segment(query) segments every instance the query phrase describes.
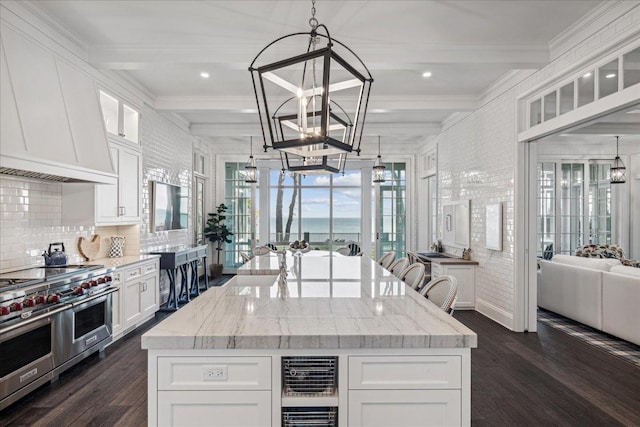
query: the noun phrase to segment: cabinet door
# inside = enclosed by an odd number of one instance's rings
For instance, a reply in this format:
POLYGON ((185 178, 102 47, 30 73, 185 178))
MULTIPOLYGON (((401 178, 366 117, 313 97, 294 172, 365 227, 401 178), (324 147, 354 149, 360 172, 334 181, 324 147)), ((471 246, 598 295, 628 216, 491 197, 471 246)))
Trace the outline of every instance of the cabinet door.
POLYGON ((135 325, 137 321, 141 319, 142 315, 141 296, 141 280, 138 279, 125 282, 124 287, 125 291, 123 295, 124 301, 124 328, 126 329, 130 326, 135 325))
POLYGON ((158 309, 158 296, 159 292, 158 273, 147 275, 141 279, 141 293, 140 300, 141 298, 142 317, 155 313, 158 309))
MULTIPOLYGON (((122 333, 123 329, 123 324, 122 307, 123 299, 121 294, 122 290, 122 287, 118 285, 114 285, 114 287, 118 287, 119 291, 112 293, 112 335, 115 337, 122 333)), ((114 283, 115 281, 115 276, 120 274, 117 271, 114 275, 114 283)))
POLYGON ((262 427, 271 426, 271 391, 158 391, 158 426, 188 426, 192 427, 205 426, 246 427, 256 426, 262 427))
MULTIPOLYGON (((96 192, 95 203, 96 217, 95 219, 96 223, 114 223, 119 221, 118 208, 118 188, 119 184, 115 185, 96 184, 96 192)), ((115 173, 120 176, 119 158, 120 152, 118 149, 112 146, 110 149, 115 173)))
POLYGON ((451 275, 457 279, 458 285, 458 294, 457 301, 455 305, 455 309, 468 308, 475 308, 475 266, 446 266, 444 269, 444 274, 451 275))
POLYGON ((139 113, 134 109, 123 103, 122 106, 123 121, 122 132, 122 137, 128 141, 133 143, 138 144, 139 140, 139 113))
POLYGON ((440 427, 449 426, 461 426, 461 390, 358 390, 349 392, 348 423, 349 427, 411 427, 436 426, 440 427))
POLYGON ((124 149, 119 149, 119 166, 118 170, 119 176, 119 192, 120 222, 134 222, 140 220, 140 200, 141 182, 140 153, 124 149))

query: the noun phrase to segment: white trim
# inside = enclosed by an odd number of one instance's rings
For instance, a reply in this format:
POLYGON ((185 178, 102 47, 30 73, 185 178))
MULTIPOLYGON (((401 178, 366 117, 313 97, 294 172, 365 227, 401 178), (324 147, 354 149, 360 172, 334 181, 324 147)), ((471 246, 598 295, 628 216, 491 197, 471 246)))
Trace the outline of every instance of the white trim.
POLYGON ((560 57, 568 51, 594 35, 592 29, 595 28, 604 28, 621 16, 627 13, 639 5, 637 2, 629 1, 613 1, 609 0, 602 2, 581 18, 569 26, 564 31, 553 38, 549 43, 549 49, 550 57, 552 61, 560 57))
POLYGON ((492 320, 498 323, 511 330, 515 330, 514 327, 514 318, 512 314, 486 301, 476 297, 475 310, 480 313, 492 320))

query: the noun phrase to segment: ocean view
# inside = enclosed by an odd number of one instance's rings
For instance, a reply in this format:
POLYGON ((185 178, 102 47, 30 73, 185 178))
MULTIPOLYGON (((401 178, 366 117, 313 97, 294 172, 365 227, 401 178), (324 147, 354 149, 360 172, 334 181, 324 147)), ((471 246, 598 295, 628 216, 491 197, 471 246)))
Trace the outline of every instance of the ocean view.
MULTIPOLYGON (((360 218, 334 218, 333 230, 334 234, 355 234, 360 233, 360 218)), ((302 218, 302 232, 305 233, 305 232, 313 234, 329 234, 329 218, 302 218)), ((294 218, 291 228, 292 234, 298 231, 298 220, 294 218)), ((275 234, 275 219, 272 219, 271 224, 271 232, 275 234)), ((286 227, 286 222, 282 224, 286 227)))

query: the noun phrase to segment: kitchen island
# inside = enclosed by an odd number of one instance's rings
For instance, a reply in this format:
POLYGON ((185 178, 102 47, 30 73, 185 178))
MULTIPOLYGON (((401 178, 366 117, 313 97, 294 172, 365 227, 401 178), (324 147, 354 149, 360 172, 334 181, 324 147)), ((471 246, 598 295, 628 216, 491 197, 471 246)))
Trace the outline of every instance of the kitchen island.
POLYGON ((432 304, 370 259, 359 257, 345 257, 329 252, 288 258, 286 280, 259 268, 254 271, 260 275, 237 275, 223 287, 210 289, 142 336, 142 347, 148 350, 148 425, 268 426, 293 425, 300 420, 322 421, 326 425, 357 426, 470 425, 470 350, 478 345, 476 334, 432 304))

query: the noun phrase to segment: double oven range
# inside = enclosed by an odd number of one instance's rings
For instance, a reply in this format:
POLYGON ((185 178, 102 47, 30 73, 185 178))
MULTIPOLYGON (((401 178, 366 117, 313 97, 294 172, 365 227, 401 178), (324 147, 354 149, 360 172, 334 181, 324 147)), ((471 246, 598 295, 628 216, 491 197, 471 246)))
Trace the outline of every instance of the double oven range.
POLYGON ((101 266, 39 267, 0 274, 0 411, 34 389, 51 380, 56 380, 59 374, 94 352, 101 351, 111 342, 112 322, 112 293, 119 290, 113 286, 112 268, 105 268, 101 266))

